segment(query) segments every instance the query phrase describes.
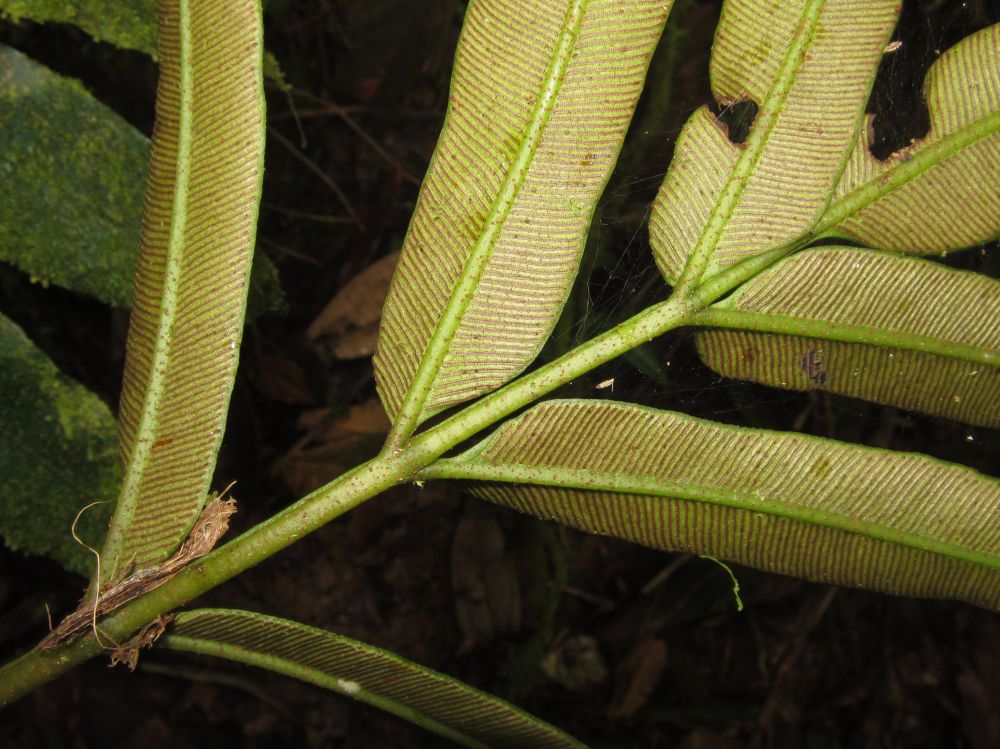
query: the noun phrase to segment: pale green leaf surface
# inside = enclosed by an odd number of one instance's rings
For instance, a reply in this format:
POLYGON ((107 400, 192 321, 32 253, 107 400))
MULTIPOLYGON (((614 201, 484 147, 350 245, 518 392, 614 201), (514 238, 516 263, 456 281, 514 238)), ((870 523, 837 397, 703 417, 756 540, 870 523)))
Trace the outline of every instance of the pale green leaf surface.
MULTIPOLYGON (((0 534, 9 547, 49 556, 76 573, 87 574, 93 568, 94 556, 71 537, 71 526, 78 512, 93 501, 114 499, 121 475, 115 422, 110 410, 97 396, 59 372, 53 363, 33 344, 16 324, 0 313, 0 534)), ((112 509, 110 503, 90 509, 81 518, 76 532, 90 544, 99 544, 112 509)))
POLYGON ((922 260, 851 248, 825 247, 800 253, 777 264, 695 318, 694 324, 742 330, 713 330, 696 335, 698 350, 706 364, 722 375, 792 390, 823 390, 990 427, 1000 428, 1000 282, 978 274, 955 270, 922 260))
POLYGON ((609 176, 643 84, 645 72, 671 4, 670 0, 541 0, 532 4, 507 0, 475 0, 466 14, 453 73, 447 119, 424 183, 386 303, 374 364, 380 395, 389 414, 408 431, 429 415, 498 387, 525 368, 534 359, 555 324, 574 277, 597 200, 609 176))
POLYGON ((569 400, 545 402, 501 426, 495 433, 469 451, 424 470, 422 477, 478 480, 471 490, 483 498, 590 532, 617 536, 653 547, 707 554, 774 572, 905 595, 957 598, 985 607, 1000 608, 1000 482, 968 469, 914 454, 868 448, 810 436, 726 426, 675 413, 626 404, 569 400))
POLYGON ((259 7, 254 0, 208 0, 204 2, 168 4, 161 8, 159 37, 161 65, 152 153, 120 410, 121 439, 126 475, 103 552, 108 577, 125 567, 148 568, 169 556, 187 536, 206 499, 225 422, 238 357, 263 170, 264 104, 261 71, 261 27, 259 7))
MULTIPOLYGON (((133 276, 139 249, 144 183, 148 169, 150 140, 93 97, 75 80, 60 76, 9 47, 0 44, 0 142, 5 146, 0 158, 0 259, 19 267, 37 281, 84 293, 121 308, 131 305, 133 276)), ((255 260, 250 295, 251 316, 282 309, 284 302, 275 266, 262 254, 255 260)))
POLYGON ((924 254, 945 252, 980 244, 1000 235, 1000 41, 1000 23, 973 34, 945 52, 931 67, 924 82, 924 95, 930 115, 930 129, 926 136, 881 162, 870 152, 871 127, 865 128, 836 191, 836 195, 819 227, 829 236, 845 238, 882 249, 924 254))
POLYGON ((898 12, 898 0, 877 0, 861 3, 850 0, 753 0, 738 2, 725 3, 713 46, 711 74, 713 94, 721 106, 750 99, 760 106, 745 143, 736 145, 706 106, 696 111, 682 130, 671 165, 655 202, 650 221, 650 239, 659 268, 669 282, 676 283, 691 261, 692 282, 711 275, 742 260, 790 241, 809 230, 826 207, 856 139, 880 57, 894 27, 898 12))
POLYGON ((121 48, 137 50, 155 57, 156 49, 156 0, 42 0, 0 0, 0 12, 15 20, 25 19, 40 23, 49 22, 66 23, 76 25, 96 40, 109 42, 121 48))
POLYGON ((264 668, 304 680, 387 711, 468 747, 577 748, 584 746, 557 729, 503 701, 446 676, 369 645, 325 631, 278 618, 237 610, 204 609, 181 613, 158 644, 174 649, 228 658, 264 668))

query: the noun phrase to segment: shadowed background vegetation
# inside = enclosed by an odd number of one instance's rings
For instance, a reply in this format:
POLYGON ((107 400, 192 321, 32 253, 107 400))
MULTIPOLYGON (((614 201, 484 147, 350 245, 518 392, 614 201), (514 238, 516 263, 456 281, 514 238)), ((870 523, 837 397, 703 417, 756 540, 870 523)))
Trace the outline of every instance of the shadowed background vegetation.
MULTIPOLYGON (((255 609, 357 637, 505 696, 597 746, 766 747, 994 747, 1000 742, 1000 627, 995 616, 959 603, 901 599, 818 585, 734 567, 745 609, 738 613, 728 572, 707 559, 652 551, 495 510, 441 483, 392 491, 203 598, 203 604, 255 609)), ((378 451, 389 425, 375 395, 370 357, 382 298, 445 112, 450 67, 465 5, 457 0, 273 1, 265 3, 266 43, 292 88, 269 83, 267 162, 257 250, 276 266, 287 305, 256 317, 248 326, 216 483, 237 479, 238 532, 378 451)), ((131 679, 92 662, 41 689, 6 713, 0 736, 10 746, 434 746, 444 742, 397 720, 298 683, 233 665, 151 652, 131 679)), ((720 3, 688 0, 675 8, 619 164, 599 208, 579 283, 543 356, 550 359, 665 294, 643 227, 678 133, 689 113, 710 98, 706 64, 720 3)), ((682 334, 664 337, 561 391, 565 396, 595 393, 748 426, 788 429, 934 455, 996 475, 997 433, 817 393, 781 393, 753 385, 722 381, 699 364, 692 340, 682 334)), ((33 281, 28 275, 0 262, 2 308, 56 364, 114 408, 117 403, 128 311, 33 281)), ((886 156, 924 133, 928 119, 919 94, 923 74, 938 54, 971 32, 1000 19, 998 2, 913 1, 905 3, 898 51, 885 59, 869 108, 877 114, 875 153, 886 156)), ((157 68, 147 55, 96 42, 71 26, 0 22, 0 40, 82 84, 143 134, 151 132, 157 68)), ((8 654, 45 632, 46 611, 71 607, 82 583, 52 562, 4 549, 0 553, 0 646, 8 654)), ((948 264, 1000 277, 996 245, 949 257, 948 264)), ((748 113, 736 108, 722 115, 735 127, 748 113)))

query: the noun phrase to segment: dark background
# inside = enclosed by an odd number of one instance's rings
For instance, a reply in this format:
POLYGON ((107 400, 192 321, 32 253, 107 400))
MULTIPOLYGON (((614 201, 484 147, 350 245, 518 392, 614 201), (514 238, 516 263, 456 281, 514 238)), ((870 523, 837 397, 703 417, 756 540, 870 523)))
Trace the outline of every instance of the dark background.
MULTIPOLYGON (((1000 747, 1000 624, 995 616, 961 603, 910 600, 812 584, 734 566, 745 610, 737 612, 729 574, 711 561, 589 536, 479 503, 448 484, 390 491, 200 600, 199 605, 238 607, 283 616, 365 640, 499 694, 598 746, 727 749, 739 747, 1000 747)), ((289 310, 249 325, 217 477, 220 487, 237 478, 239 532, 379 450, 386 425, 377 403, 369 358, 339 361, 306 337, 307 326, 346 283, 400 245, 444 115, 450 67, 465 5, 458 0, 272 0, 266 4, 266 41, 295 89, 289 94, 269 85, 269 142, 258 248, 279 266, 289 310)), ((143 655, 135 675, 96 660, 41 688, 2 715, 0 743, 10 747, 444 746, 444 742, 392 717, 309 686, 235 664, 153 650, 143 655)), ((552 357, 668 293, 651 262, 644 223, 682 123, 695 106, 710 100, 706 65, 720 3, 678 0, 621 160, 599 209, 580 281, 543 359, 552 357)), ((752 426, 802 430, 887 447, 918 450, 997 474, 997 433, 820 394, 790 394, 724 381, 699 364, 685 332, 678 332, 567 387, 564 392, 629 400, 752 426), (615 392, 593 388, 611 376, 615 392)), ((66 372, 116 406, 128 313, 55 288, 43 289, 0 263, 0 288, 26 330, 66 372)), ((884 63, 871 100, 884 156, 927 129, 919 82, 935 56, 971 32, 1000 19, 1000 2, 907 0, 897 36, 904 45, 884 63)), ((75 78, 146 134, 151 131, 157 68, 146 57, 95 43, 74 28, 0 22, 0 40, 75 78)), ((72 607, 84 583, 51 563, 2 549, 0 553, 0 649, 8 655, 30 646, 46 631, 45 604, 57 613, 72 607)), ((996 245, 955 255, 948 263, 998 276, 996 245)), ((371 331, 347 330, 364 342, 371 331)), ((377 305, 377 287, 363 293, 377 305)))

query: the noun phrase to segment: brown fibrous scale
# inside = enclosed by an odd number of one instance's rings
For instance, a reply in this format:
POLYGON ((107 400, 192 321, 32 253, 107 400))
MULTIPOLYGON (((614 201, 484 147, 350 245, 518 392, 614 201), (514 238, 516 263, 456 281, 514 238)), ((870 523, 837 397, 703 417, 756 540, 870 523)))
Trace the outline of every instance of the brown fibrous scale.
POLYGON ((116 646, 111 649, 109 668, 121 664, 125 665, 130 672, 134 671, 138 663, 140 649, 151 647, 165 631, 167 626, 176 616, 170 614, 160 616, 148 623, 123 645, 116 646))
MULTIPOLYGON (((175 554, 160 564, 111 581, 108 587, 101 591, 96 600, 82 599, 76 610, 63 619, 39 644, 40 650, 46 651, 76 639, 102 617, 165 583, 190 563, 211 551, 228 528, 229 519, 236 510, 235 500, 215 496, 206 505, 185 541, 175 554)), ((117 662, 130 663, 126 658, 119 658, 117 662)), ((118 647, 112 648, 113 656, 118 647)))

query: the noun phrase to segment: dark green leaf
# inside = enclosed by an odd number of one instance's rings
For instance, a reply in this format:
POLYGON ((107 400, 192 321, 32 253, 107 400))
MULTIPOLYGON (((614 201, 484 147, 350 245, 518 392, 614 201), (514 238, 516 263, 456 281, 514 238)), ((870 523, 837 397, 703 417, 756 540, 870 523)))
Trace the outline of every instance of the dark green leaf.
POLYGON ((25 19, 41 23, 48 22, 67 23, 76 25, 98 41, 106 41, 121 48, 137 50, 155 57, 156 49, 156 0, 57 0, 0 0, 0 11, 15 20, 25 19))
POLYGON ((130 305, 132 276, 138 249, 143 187, 149 156, 149 140, 89 94, 77 81, 61 77, 9 47, 0 46, 0 141, 5 145, 0 164, 4 187, 0 200, 0 258, 16 265, 40 281, 85 293, 117 306, 130 305))
MULTIPOLYGON (((37 280, 94 296, 104 302, 123 307, 131 304, 133 276, 139 247, 144 185, 150 154, 149 140, 93 97, 77 81, 60 76, 12 49, 0 44, 0 141, 5 147, 0 159, 0 179, 5 187, 0 194, 0 259, 13 263, 37 280)), ((264 256, 259 256, 252 295, 256 315, 282 308, 284 303, 273 264, 264 256)))
MULTIPOLYGON (((0 533, 9 546, 51 557, 77 573, 86 574, 93 568, 94 556, 72 538, 70 530, 76 514, 86 505, 99 500, 112 500, 117 491, 121 475, 115 421, 109 409, 97 396, 60 373, 52 362, 30 341, 16 324, 0 314, 0 533)), ((112 506, 110 502, 85 512, 78 526, 78 534, 92 546, 100 544, 112 506)))

